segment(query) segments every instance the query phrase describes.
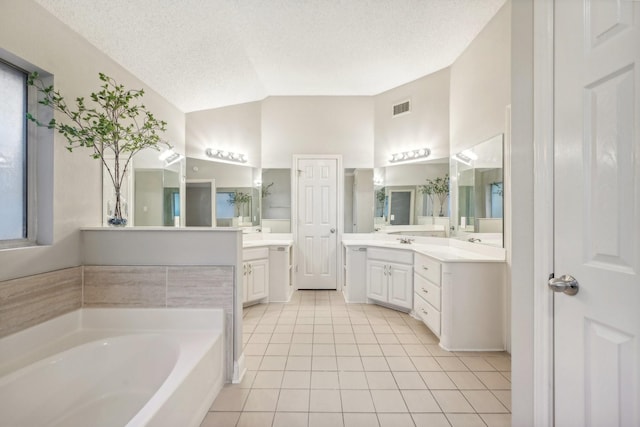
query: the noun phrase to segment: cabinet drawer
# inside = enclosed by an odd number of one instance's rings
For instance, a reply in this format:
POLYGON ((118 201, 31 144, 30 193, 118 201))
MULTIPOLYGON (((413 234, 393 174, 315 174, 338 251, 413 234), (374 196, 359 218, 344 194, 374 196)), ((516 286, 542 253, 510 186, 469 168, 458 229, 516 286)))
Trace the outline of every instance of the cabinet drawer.
POLYGON ((441 263, 429 257, 422 254, 417 253, 415 254, 414 271, 419 274, 434 284, 440 286, 441 284, 441 263))
POLYGON ((243 261, 249 261, 259 259, 264 259, 269 257, 269 250, 265 246, 261 248, 249 248, 243 250, 243 261))
POLYGON ((387 262, 393 262, 405 264, 413 264, 413 251, 386 249, 371 247, 367 248, 367 258, 372 259, 379 260, 387 262))
POLYGON ((432 331, 435 335, 440 336, 440 332, 441 318, 440 311, 437 310, 432 306, 417 293, 414 296, 414 311, 419 317, 432 331))
POLYGON ((415 273, 414 278, 414 289, 415 293, 421 296, 436 309, 441 310, 441 289, 423 277, 415 273))

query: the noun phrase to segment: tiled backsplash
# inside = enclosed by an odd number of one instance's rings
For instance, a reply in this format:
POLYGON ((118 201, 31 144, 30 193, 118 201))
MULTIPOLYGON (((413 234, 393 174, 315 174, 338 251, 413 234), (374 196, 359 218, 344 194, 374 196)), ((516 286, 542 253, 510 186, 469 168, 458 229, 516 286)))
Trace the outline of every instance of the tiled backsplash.
MULTIPOLYGON (((0 282, 0 338, 82 307, 132 307, 155 308, 169 307, 180 308, 222 308, 225 313, 225 334, 227 351, 233 351, 233 294, 234 266, 83 266, 56 271, 0 282)), ((233 357, 227 354, 227 376, 228 381, 233 370, 233 357)))
POLYGON ((19 331, 46 321, 66 313, 80 308, 82 303, 82 267, 75 267, 16 279, 0 281, 0 337, 6 336, 19 331))

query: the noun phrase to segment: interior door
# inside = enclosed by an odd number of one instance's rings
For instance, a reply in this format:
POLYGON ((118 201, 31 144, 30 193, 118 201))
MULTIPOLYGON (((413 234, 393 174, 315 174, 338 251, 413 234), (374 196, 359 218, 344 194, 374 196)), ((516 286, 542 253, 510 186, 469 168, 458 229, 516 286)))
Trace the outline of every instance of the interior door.
POLYGON ((554 297, 555 426, 640 426, 640 344, 640 147, 640 2, 629 0, 560 0, 555 2, 554 138, 555 150, 554 264, 555 276, 572 275, 578 283, 578 293, 570 297, 569 278, 557 282, 554 297))
POLYGON ((337 227, 337 158, 302 158, 297 160, 298 180, 297 200, 298 212, 297 220, 298 226, 297 230, 298 266, 297 285, 298 289, 337 289, 337 262, 338 250, 337 227))

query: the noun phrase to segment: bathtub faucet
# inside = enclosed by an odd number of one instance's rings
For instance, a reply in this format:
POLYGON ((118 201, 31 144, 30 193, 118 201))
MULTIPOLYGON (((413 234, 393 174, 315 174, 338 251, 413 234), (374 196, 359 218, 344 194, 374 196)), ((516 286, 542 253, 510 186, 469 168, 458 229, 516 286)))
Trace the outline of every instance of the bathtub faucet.
POLYGON ((471 237, 473 238, 469 238, 468 241, 473 243, 476 242, 481 242, 481 239, 475 238, 471 237))

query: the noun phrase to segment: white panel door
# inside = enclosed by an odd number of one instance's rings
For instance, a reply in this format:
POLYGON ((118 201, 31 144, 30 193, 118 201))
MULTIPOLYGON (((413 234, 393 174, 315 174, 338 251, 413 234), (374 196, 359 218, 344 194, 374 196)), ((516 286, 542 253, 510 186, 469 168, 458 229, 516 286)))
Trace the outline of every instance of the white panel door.
POLYGON ((573 296, 560 292, 554 294, 555 426, 640 426, 640 418, 640 169, 640 2, 628 0, 557 0, 555 4, 555 46, 554 97, 555 147, 554 268, 556 277, 569 274, 579 282, 579 292, 573 296))
POLYGON ((252 261, 248 263, 249 271, 249 284, 248 289, 249 295, 248 299, 252 301, 264 298, 268 296, 268 259, 252 261))
POLYGON ((297 289, 337 289, 337 264, 338 250, 337 227, 337 159, 298 159, 297 163, 298 175, 298 195, 297 199, 298 213, 297 220, 298 226, 297 230, 298 264, 297 289))

